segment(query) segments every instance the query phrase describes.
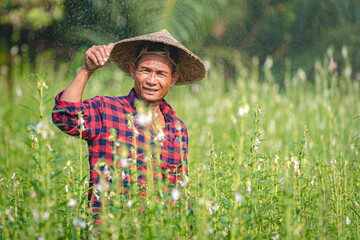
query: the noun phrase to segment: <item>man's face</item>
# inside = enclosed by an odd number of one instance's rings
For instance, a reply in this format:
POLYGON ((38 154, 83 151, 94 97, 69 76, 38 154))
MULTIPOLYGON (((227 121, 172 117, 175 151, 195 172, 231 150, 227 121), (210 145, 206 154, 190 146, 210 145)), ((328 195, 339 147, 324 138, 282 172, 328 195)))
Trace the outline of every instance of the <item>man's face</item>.
POLYGON ((172 65, 169 59, 163 56, 158 55, 154 54, 144 54, 138 63, 137 68, 134 63, 130 64, 130 74, 134 80, 134 84, 136 95, 140 98, 144 100, 148 103, 154 103, 158 104, 167 94, 169 90, 176 82, 178 78, 178 73, 176 72, 172 74, 172 65))

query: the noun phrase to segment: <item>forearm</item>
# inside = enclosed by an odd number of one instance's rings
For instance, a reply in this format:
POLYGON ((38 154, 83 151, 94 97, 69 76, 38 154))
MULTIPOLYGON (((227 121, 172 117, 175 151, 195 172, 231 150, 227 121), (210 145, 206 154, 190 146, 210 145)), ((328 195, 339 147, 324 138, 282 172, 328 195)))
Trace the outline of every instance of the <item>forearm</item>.
POLYGON ((88 71, 85 66, 83 66, 78 73, 71 83, 68 86, 63 93, 60 99, 60 101, 76 102, 80 102, 82 101, 82 97, 85 86, 92 73, 93 72, 88 71))

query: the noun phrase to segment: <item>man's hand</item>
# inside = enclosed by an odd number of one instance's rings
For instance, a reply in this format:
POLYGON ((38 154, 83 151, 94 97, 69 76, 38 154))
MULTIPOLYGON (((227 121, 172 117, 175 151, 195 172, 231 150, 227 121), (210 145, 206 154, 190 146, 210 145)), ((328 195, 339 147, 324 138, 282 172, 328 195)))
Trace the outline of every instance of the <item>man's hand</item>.
POLYGON ((82 95, 86 84, 89 78, 94 71, 98 68, 102 67, 108 60, 111 52, 115 44, 111 43, 107 45, 94 46, 87 50, 85 54, 85 63, 71 83, 67 87, 60 98, 61 101, 76 102, 80 102, 82 99, 82 95))
POLYGON ((114 46, 114 43, 111 43, 107 45, 103 45, 93 46, 86 51, 85 56, 85 63, 83 67, 86 70, 90 73, 92 73, 97 69, 105 65, 105 64, 108 60, 111 52, 114 46))

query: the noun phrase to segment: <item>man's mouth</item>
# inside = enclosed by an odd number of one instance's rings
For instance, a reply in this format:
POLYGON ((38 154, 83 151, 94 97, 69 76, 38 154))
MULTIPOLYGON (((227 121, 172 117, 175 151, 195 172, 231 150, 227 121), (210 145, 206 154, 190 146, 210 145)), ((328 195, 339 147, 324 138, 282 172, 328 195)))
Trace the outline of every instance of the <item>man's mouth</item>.
POLYGON ((158 90, 144 87, 143 90, 148 91, 146 92, 154 93, 158 91, 158 90))

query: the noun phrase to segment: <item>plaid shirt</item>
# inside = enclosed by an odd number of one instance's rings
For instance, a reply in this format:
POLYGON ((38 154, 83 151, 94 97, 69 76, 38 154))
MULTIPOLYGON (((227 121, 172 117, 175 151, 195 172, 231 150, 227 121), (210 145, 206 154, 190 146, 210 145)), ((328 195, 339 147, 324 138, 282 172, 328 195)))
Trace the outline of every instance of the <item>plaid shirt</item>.
MULTIPOLYGON (((111 129, 115 129, 118 141, 127 147, 129 158, 134 158, 131 150, 135 132, 137 148, 136 157, 136 165, 137 171, 142 171, 137 180, 140 185, 144 185, 146 181, 144 174, 146 172, 145 157, 145 150, 148 141, 147 132, 137 121, 134 121, 134 128, 128 128, 129 117, 135 119, 138 117, 135 104, 138 101, 133 88, 127 96, 116 97, 106 96, 99 96, 80 102, 73 102, 59 101, 63 91, 58 94, 55 99, 55 104, 52 115, 52 119, 54 124, 59 127, 61 131, 73 136, 80 136, 79 128, 82 131, 81 136, 88 142, 90 170, 90 176, 88 197, 91 202, 92 209, 96 213, 101 207, 101 203, 97 191, 94 191, 100 178, 97 164, 101 158, 107 163, 111 164, 114 160, 113 147, 114 143, 111 139, 111 129), (83 122, 83 128, 79 123, 79 112, 82 112, 83 122)), ((187 173, 188 134, 185 124, 176 116, 174 111, 167 102, 163 99, 160 104, 160 108, 165 118, 165 128, 163 128, 163 134, 160 156, 162 173, 162 179, 167 179, 172 186, 180 181, 180 173, 187 173)), ((150 123, 150 132, 153 146, 156 135, 153 125, 150 123)), ((127 175, 122 178, 124 186, 127 186, 130 179, 127 175)), ((154 172, 154 179, 158 173, 154 172)))

